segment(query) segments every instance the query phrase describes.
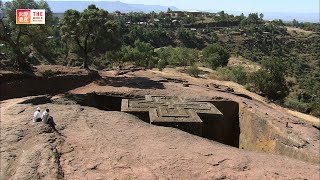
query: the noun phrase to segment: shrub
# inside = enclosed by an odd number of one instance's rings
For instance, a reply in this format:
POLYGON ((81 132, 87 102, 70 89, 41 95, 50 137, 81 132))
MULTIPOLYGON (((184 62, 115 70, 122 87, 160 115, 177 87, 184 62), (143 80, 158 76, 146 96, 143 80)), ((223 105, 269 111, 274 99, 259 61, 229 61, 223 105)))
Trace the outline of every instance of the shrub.
POLYGON ((194 49, 185 48, 177 47, 179 48, 174 48, 168 61, 169 64, 177 66, 189 66, 193 65, 198 57, 198 51, 194 49))
POLYGON ((200 72, 200 71, 196 65, 194 65, 190 67, 186 70, 186 73, 190 75, 190 76, 197 77, 199 76, 200 72))
POLYGON ((154 49, 151 45, 152 44, 142 42, 138 40, 134 42, 134 47, 130 46, 125 47, 122 51, 123 51, 123 58, 121 58, 125 61, 132 61, 136 64, 134 65, 145 67, 149 67, 153 65, 152 61, 151 63, 153 57, 154 49))
POLYGON ((247 73, 242 66, 237 66, 233 67, 229 67, 219 68, 217 70, 217 76, 219 76, 221 80, 233 81, 234 82, 238 83, 242 85, 245 85, 247 82, 248 77, 247 73))
POLYGON ((179 29, 177 32, 177 39, 181 41, 184 46, 188 48, 196 48, 198 49, 203 48, 204 43, 202 39, 198 37, 197 37, 196 33, 188 30, 183 29, 179 29))
POLYGON ((311 105, 307 103, 300 102, 296 99, 290 98, 286 98, 284 104, 287 107, 292 108, 304 113, 308 113, 307 112, 311 107, 311 105))
POLYGON ((161 59, 158 61, 158 62, 157 66, 160 71, 161 71, 166 67, 167 63, 165 60, 161 59))
POLYGON ((184 66, 190 66, 194 64, 198 59, 198 55, 199 51, 195 49, 192 49, 180 47, 175 48, 169 47, 165 47, 167 48, 162 48, 157 51, 157 52, 159 59, 165 60, 168 63, 165 65, 184 66))
POLYGON ((226 66, 230 57, 230 55, 222 46, 217 44, 212 44, 214 45, 210 45, 205 48, 202 53, 202 60, 208 64, 212 69, 217 69, 215 68, 226 66))
POLYGON ((268 98, 272 100, 282 100, 287 96, 289 91, 284 77, 285 69, 280 59, 269 59, 268 60, 263 62, 263 68, 254 73, 253 74, 250 78, 250 82, 254 85, 256 89, 265 93, 268 98))
POLYGON ((320 117, 320 98, 319 98, 312 103, 311 104, 311 110, 310 114, 317 117, 320 117))
POLYGON ((232 81, 234 81, 240 84, 245 85, 247 82, 248 77, 247 73, 242 66, 238 66, 231 68, 232 78, 231 77, 232 81))
POLYGON ((149 59, 148 64, 148 68, 151 69, 156 67, 158 60, 158 58, 153 56, 149 59))

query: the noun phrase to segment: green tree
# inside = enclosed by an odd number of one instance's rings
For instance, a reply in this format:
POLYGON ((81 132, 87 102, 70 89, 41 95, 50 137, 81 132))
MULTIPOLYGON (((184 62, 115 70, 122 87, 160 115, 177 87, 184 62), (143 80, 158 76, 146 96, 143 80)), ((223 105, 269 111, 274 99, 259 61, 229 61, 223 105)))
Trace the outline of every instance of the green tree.
POLYGON ((231 80, 238 83, 242 85, 245 85, 247 82, 247 73, 244 68, 245 67, 240 66, 237 66, 230 68, 231 76, 231 80))
POLYGON ((246 18, 244 14, 242 13, 241 12, 240 19, 241 20, 242 20, 246 18))
POLYGON ((183 47, 179 47, 173 48, 170 46, 171 47, 167 47, 159 49, 157 52, 158 58, 160 62, 160 59, 162 64, 177 66, 192 66, 198 60, 199 52, 198 50, 194 49, 187 48, 183 47))
POLYGON ((184 17, 181 19, 183 24, 186 25, 190 24, 194 24, 196 21, 195 17, 193 16, 189 17, 185 16, 187 17, 184 17))
POLYGON ((154 11, 153 11, 149 13, 151 18, 153 19, 158 17, 158 14, 154 11))
POLYGON ((108 17, 108 12, 104 10, 98 8, 94 5, 89 5, 83 12, 79 12, 75 10, 67 10, 64 14, 63 18, 61 22, 61 33, 63 38, 71 40, 75 42, 79 49, 81 53, 83 59, 83 63, 82 68, 88 68, 89 62, 89 53, 97 51, 99 48, 112 45, 113 42, 107 41, 106 39, 114 35, 114 33, 117 29, 117 25, 113 23, 108 17))
POLYGON ((262 14, 261 12, 259 16, 260 20, 263 20, 264 16, 263 12, 262 14))
POLYGON ((140 26, 134 26, 129 29, 129 33, 127 35, 127 39, 126 39, 128 44, 133 45, 133 43, 137 40, 139 40, 146 43, 150 43, 152 46, 157 48, 159 47, 168 46, 173 44, 173 42, 169 34, 164 28, 158 27, 151 29, 144 28, 140 26))
POLYGON ((108 63, 110 63, 119 67, 119 68, 123 67, 125 62, 127 62, 128 58, 126 58, 126 56, 128 53, 128 47, 124 46, 121 47, 121 48, 117 50, 107 51, 105 55, 105 57, 108 63))
POLYGON ((285 77, 285 73, 286 71, 284 66, 281 60, 276 58, 272 58, 264 61, 263 62, 263 68, 254 73, 252 77, 251 76, 251 81, 258 90, 266 94, 267 97, 272 100, 283 100, 288 94, 288 88, 286 84, 285 77))
POLYGON ((167 62, 171 56, 173 50, 172 46, 168 46, 170 47, 164 47, 157 50, 159 51, 156 51, 159 61, 161 60, 161 64, 163 65, 164 63, 164 66, 168 64, 168 62, 167 62))
POLYGON ((300 25, 300 24, 295 18, 292 23, 294 25, 292 26, 299 27, 300 25))
POLYGON ((286 24, 280 19, 275 19, 277 20, 274 20, 271 22, 275 25, 279 26, 283 26, 286 24))
POLYGON ((136 40, 133 47, 131 46, 126 47, 126 48, 124 56, 125 61, 133 61, 136 65, 146 67, 150 67, 153 61, 152 61, 153 59, 154 49, 151 44, 142 42, 138 40, 136 40))
POLYGON ((226 19, 226 15, 224 11, 222 11, 218 13, 221 21, 225 21, 226 19))
POLYGON ((31 66, 27 61, 28 57, 33 51, 33 49, 41 51, 41 48, 46 47, 47 43, 47 38, 50 34, 50 30, 52 18, 52 13, 48 5, 45 1, 23 0, 15 0, 4 3, 3 11, 7 17, 0 17, 0 42, 3 42, 9 46, 11 51, 13 55, 12 59, 14 59, 13 66, 21 70, 26 70, 31 71, 31 66), (16 19, 16 9, 46 9, 46 25, 18 25, 15 23, 16 19))
POLYGON ((202 55, 202 60, 208 64, 212 69, 217 69, 215 68, 226 66, 228 63, 230 56, 230 55, 221 45, 217 44, 213 44, 208 46, 203 50, 202 55))
POLYGON ((193 65, 198 58, 198 51, 194 49, 187 48, 181 47, 176 47, 178 48, 174 48, 172 52, 171 50, 171 55, 168 61, 169 64, 177 66, 189 66, 193 65))
POLYGON ((263 14, 261 12, 260 16, 260 20, 259 18, 258 13, 250 13, 247 18, 241 20, 241 27, 244 27, 246 25, 256 24, 260 21, 261 17, 263 18, 263 14))
POLYGON ((198 49, 202 48, 204 43, 201 39, 196 36, 196 33, 191 31, 180 28, 177 32, 177 38, 182 42, 185 47, 190 48, 198 48, 198 49))

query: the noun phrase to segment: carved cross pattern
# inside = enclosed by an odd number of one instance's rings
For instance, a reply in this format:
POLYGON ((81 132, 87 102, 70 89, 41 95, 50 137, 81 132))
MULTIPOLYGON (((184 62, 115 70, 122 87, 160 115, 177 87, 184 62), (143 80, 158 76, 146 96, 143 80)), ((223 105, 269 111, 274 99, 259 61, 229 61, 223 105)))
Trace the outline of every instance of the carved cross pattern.
POLYGON ((158 96, 146 95, 144 100, 126 99, 122 99, 122 104, 121 111, 124 112, 130 113, 149 112, 150 122, 151 124, 156 123, 189 123, 187 122, 196 123, 203 123, 198 114, 205 114, 216 117, 221 118, 222 114, 213 104, 206 102, 189 101, 185 101, 179 97, 173 96, 158 96))

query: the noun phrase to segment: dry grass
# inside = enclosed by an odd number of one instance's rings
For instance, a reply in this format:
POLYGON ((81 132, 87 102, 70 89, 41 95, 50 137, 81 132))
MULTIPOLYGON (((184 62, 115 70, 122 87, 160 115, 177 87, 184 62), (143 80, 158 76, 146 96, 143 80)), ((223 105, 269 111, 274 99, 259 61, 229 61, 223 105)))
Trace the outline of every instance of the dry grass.
POLYGON ((302 28, 287 27, 286 27, 289 34, 292 35, 298 35, 307 36, 314 33, 314 32, 301 29, 302 28))
POLYGON ((254 72, 258 71, 261 67, 258 63, 253 62, 240 56, 238 57, 233 56, 231 57, 230 57, 229 61, 228 66, 240 66, 244 67, 244 69, 248 72, 254 72))

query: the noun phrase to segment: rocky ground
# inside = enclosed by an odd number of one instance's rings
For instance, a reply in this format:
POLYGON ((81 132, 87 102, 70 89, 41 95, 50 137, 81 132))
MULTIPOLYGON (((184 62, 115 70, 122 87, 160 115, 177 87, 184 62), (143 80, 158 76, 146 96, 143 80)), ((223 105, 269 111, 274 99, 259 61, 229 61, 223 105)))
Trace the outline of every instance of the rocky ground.
POLYGON ((123 179, 129 176, 133 179, 208 179, 217 178, 240 179, 249 178, 280 179, 284 178, 293 179, 297 178, 318 179, 320 166, 280 156, 251 152, 231 147, 188 134, 177 129, 153 126, 142 121, 131 115, 119 112, 111 112, 98 110, 94 108, 71 104, 43 104, 39 105, 25 104, 16 104, 24 99, 15 99, 2 102, 1 107, 1 178, 6 179, 52 179, 56 178, 73 179, 112 179, 116 178, 123 179), (57 128, 61 135, 52 131, 41 123, 32 123, 31 116, 36 106, 50 109, 57 124, 57 128))
MULTIPOLYGON (((144 122, 132 115, 116 111, 104 111, 91 107, 81 106, 66 98, 61 94, 46 100, 30 97, 12 99, 1 101, 1 136, 0 140, 1 150, 1 179, 124 179, 128 177, 132 179, 256 179, 319 179, 319 163, 303 161, 283 156, 239 149, 189 134, 174 128, 154 126, 144 122), (49 108, 56 123, 58 132, 53 131, 50 127, 41 123, 33 123, 31 119, 34 111, 39 105, 42 109, 49 108)), ((266 102, 263 98, 247 92, 238 85, 227 82, 219 82, 202 78, 198 79, 187 77, 182 74, 168 70, 164 72, 148 71, 130 72, 120 76, 111 71, 100 71, 101 78, 89 84, 74 89, 68 92, 72 94, 84 94, 92 92, 113 94, 142 96, 146 94, 162 94, 179 95, 191 98, 195 97, 205 99, 228 99, 240 103, 240 108, 245 109, 266 120, 280 135, 284 137, 290 133, 289 139, 297 138, 306 143, 301 147, 297 147, 297 152, 301 151, 316 155, 319 151, 319 119, 309 116, 299 116, 299 114, 291 114, 288 110, 266 102), (290 127, 285 127, 288 121, 290 127)), ((285 139, 277 141, 290 144, 290 140, 285 139)))

